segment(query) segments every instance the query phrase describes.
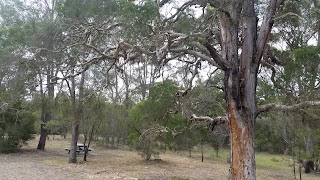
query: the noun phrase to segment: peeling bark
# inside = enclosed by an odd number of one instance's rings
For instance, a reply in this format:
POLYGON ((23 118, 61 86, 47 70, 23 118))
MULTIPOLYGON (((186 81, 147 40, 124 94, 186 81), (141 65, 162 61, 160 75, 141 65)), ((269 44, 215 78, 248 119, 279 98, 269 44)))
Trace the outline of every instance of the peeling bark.
POLYGON ((254 124, 256 116, 261 109, 257 110, 256 101, 257 74, 262 56, 265 50, 266 45, 272 28, 274 15, 277 9, 284 0, 271 0, 268 7, 261 26, 259 32, 257 28, 257 14, 255 13, 254 0, 246 0, 238 1, 234 0, 227 3, 219 13, 222 47, 221 57, 209 44, 205 45, 210 53, 211 57, 215 60, 224 71, 224 82, 225 96, 227 108, 227 118, 230 130, 231 156, 230 179, 256 179, 254 140, 254 124), (239 47, 239 29, 241 32, 241 43, 239 47), (241 22, 239 19, 241 16, 241 22))
POLYGON ((230 179, 255 179, 256 175, 255 162, 255 158, 253 128, 253 119, 249 120, 248 121, 249 117, 242 117, 238 112, 236 108, 235 103, 230 103, 229 112, 230 133, 231 147, 231 156, 230 179))

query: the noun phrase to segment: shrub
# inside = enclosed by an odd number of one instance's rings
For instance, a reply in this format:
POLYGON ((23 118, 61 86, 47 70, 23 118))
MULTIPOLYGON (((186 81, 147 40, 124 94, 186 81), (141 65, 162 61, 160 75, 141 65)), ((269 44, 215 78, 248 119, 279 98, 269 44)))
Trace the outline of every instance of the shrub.
POLYGON ((6 153, 15 152, 27 141, 35 137, 33 135, 35 132, 35 124, 36 118, 31 112, 24 109, 22 109, 22 103, 20 102, 16 102, 16 103, 11 106, 10 106, 4 111, 0 112, 0 152, 2 153, 6 153))
POLYGON ((128 137, 126 142, 132 150, 133 149, 134 149, 138 151, 138 154, 146 160, 151 160, 149 159, 153 156, 156 157, 160 154, 159 149, 159 145, 157 140, 156 139, 157 135, 158 137, 158 133, 152 134, 154 133, 150 132, 139 136, 138 133, 131 133, 128 137))
POLYGON ((138 154, 146 160, 148 161, 153 156, 157 158, 159 155, 160 154, 159 149, 159 145, 156 140, 156 135, 150 134, 148 135, 140 136, 139 141, 136 142, 136 150, 138 150, 138 154))

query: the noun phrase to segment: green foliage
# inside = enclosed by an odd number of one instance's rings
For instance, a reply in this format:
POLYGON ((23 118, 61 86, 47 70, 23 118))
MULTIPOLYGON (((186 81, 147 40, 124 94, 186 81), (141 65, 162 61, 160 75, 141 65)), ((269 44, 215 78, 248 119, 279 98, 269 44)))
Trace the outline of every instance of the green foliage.
POLYGON ((291 59, 288 59, 285 63, 283 77, 285 81, 290 83, 290 82, 294 81, 299 84, 298 80, 302 81, 307 84, 306 85, 310 86, 314 86, 315 85, 310 83, 314 83, 317 77, 318 73, 318 66, 320 63, 320 59, 319 55, 320 47, 314 46, 307 46, 309 47, 298 48, 300 49, 295 49, 292 54, 291 59))
POLYGON ((170 114, 169 112, 173 110, 176 104, 176 100, 175 93, 177 92, 178 88, 173 81, 167 80, 154 86, 150 88, 149 96, 147 100, 141 102, 134 106, 129 112, 129 120, 128 124, 129 132, 129 136, 126 142, 140 152, 138 153, 148 160, 153 155, 159 155, 161 149, 174 146, 174 143, 179 143, 173 138, 175 135, 173 129, 182 129, 186 124, 186 120, 179 114, 170 114))
POLYGON ((142 4, 137 4, 133 2, 135 1, 120 1, 119 5, 120 5, 119 9, 120 11, 119 15, 120 19, 121 22, 125 22, 127 29, 127 30, 124 35, 128 38, 130 43, 139 41, 138 37, 140 38, 145 37, 149 37, 153 30, 152 29, 152 25, 156 23, 155 21, 156 17, 159 17, 158 11, 158 7, 156 5, 153 1, 146 1, 142 4))
POLYGON ((289 145, 285 143, 285 139, 281 133, 281 129, 284 130, 281 126, 281 122, 279 125, 279 119, 263 118, 258 118, 256 122, 255 139, 256 150, 261 152, 280 153, 284 153, 284 152, 289 145))
POLYGON ((87 19, 92 18, 96 19, 98 16, 102 16, 107 12, 103 10, 106 6, 110 11, 108 12, 109 14, 111 10, 115 11, 118 10, 114 8, 117 3, 117 1, 108 1, 107 5, 103 2, 99 0, 62 0, 64 1, 59 1, 57 5, 56 6, 56 11, 63 17, 72 19, 77 20, 89 20, 87 19))
POLYGON ((51 121, 49 121, 45 126, 45 127, 49 132, 49 134, 56 135, 62 135, 67 133, 68 131, 68 126, 63 122, 65 121, 53 120, 51 121))
MULTIPOLYGON (((259 85, 257 94, 259 99, 262 103, 279 102, 286 104, 293 104, 297 102, 310 101, 319 99, 320 95, 317 89, 318 83, 320 59, 319 54, 320 49, 316 46, 307 46, 287 51, 274 51, 275 55, 282 60, 283 64, 280 75, 276 77, 276 84, 279 89, 275 89, 267 80, 263 81, 259 85)), ((286 150, 290 150, 291 153, 299 154, 293 149, 298 148, 306 151, 305 139, 310 135, 313 139, 317 139, 317 134, 315 130, 319 128, 318 121, 320 112, 318 108, 310 108, 302 110, 304 109, 287 114, 274 112, 261 114, 263 117, 257 119, 256 126, 255 143, 258 151, 265 151, 278 153, 282 153, 286 150)), ((312 151, 317 152, 316 147, 312 151)))
POLYGON ((1 109, 0 116, 0 152, 5 153, 15 152, 20 148, 22 144, 29 140, 33 138, 33 134, 35 133, 35 125, 36 117, 28 110, 23 108, 23 104, 20 100, 14 103, 7 106, 6 109, 1 109))
MULTIPOLYGON (((123 120, 124 113, 122 113, 121 108, 116 108, 112 109, 113 105, 107 103, 104 97, 98 94, 90 89, 85 89, 85 96, 89 98, 83 103, 82 108, 82 114, 80 125, 80 132, 85 135, 85 140, 92 140, 91 138, 95 135, 100 136, 105 139, 108 139, 110 134, 115 137, 119 138, 121 137, 119 134, 124 131, 121 127, 123 120)), ((105 144, 101 142, 101 145, 107 145, 105 144)))
POLYGON ((128 147, 134 147, 137 142, 139 141, 139 137, 140 135, 136 132, 131 132, 133 133, 129 134, 128 138, 127 136, 126 144, 130 146, 128 147))
POLYGON ((150 159, 152 156, 157 157, 160 153, 159 149, 160 145, 158 141, 157 140, 158 136, 158 132, 153 132, 151 129, 150 131, 139 137, 139 142, 138 140, 135 144, 135 149, 138 150, 138 154, 146 160, 150 160, 150 159))

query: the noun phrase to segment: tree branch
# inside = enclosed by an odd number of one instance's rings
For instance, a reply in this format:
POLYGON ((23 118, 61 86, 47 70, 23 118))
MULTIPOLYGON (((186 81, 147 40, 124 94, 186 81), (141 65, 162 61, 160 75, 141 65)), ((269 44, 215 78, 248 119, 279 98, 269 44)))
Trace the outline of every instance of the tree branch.
POLYGON ((215 126, 223 124, 228 123, 227 117, 225 116, 220 116, 213 118, 206 116, 197 116, 194 114, 192 114, 190 118, 190 122, 197 121, 203 121, 207 122, 207 125, 210 130, 213 130, 215 126))
POLYGON ((172 49, 171 52, 178 53, 184 52, 184 53, 192 55, 196 57, 198 57, 206 61, 210 64, 218 68, 221 68, 211 57, 207 56, 204 54, 200 52, 194 50, 186 49, 172 49))
MULTIPOLYGON (((222 58, 223 57, 219 55, 217 51, 212 45, 207 42, 206 41, 205 46, 209 52, 211 56, 214 60, 220 67, 222 70, 226 70, 229 69, 230 66, 226 60, 222 58)), ((209 63, 211 64, 210 61, 209 63)))
POLYGON ((287 12, 289 13, 286 13, 280 16, 274 18, 274 21, 277 21, 288 16, 295 16, 303 20, 305 20, 305 19, 297 14, 292 12, 287 12))
POLYGON ((165 23, 173 19, 180 13, 186 9, 188 7, 196 3, 193 2, 193 0, 191 0, 186 2, 181 6, 180 6, 174 14, 167 18, 162 21, 165 23))
POLYGON ((277 9, 281 5, 282 5, 285 0, 271 0, 268 6, 267 11, 267 12, 264 17, 263 20, 261 27, 258 33, 257 44, 257 54, 256 58, 259 62, 262 56, 266 45, 269 39, 269 36, 271 32, 272 27, 274 23, 274 16, 277 9))
POLYGON ((273 103, 262 105, 258 106, 257 111, 257 115, 258 115, 263 112, 266 112, 271 110, 286 111, 294 111, 307 108, 312 107, 320 106, 320 101, 307 101, 293 105, 284 105, 273 103))

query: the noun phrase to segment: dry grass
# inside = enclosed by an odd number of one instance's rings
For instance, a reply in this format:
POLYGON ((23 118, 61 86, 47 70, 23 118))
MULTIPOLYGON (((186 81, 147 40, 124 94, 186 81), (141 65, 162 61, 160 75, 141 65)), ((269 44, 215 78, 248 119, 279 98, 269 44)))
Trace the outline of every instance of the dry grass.
MULTIPOLYGON (((68 164, 68 154, 62 149, 69 146, 69 140, 65 140, 57 136, 54 140, 48 140, 46 146, 46 151, 39 151, 35 150, 38 139, 30 141, 28 145, 24 147, 21 152, 14 154, 4 154, 0 155, 0 172, 3 176, 0 179, 77 179, 81 178, 90 179, 168 179, 176 180, 185 179, 227 179, 229 164, 227 164, 223 152, 220 158, 213 157, 213 153, 208 150, 205 154, 205 161, 201 162, 201 155, 196 151, 190 159, 187 153, 176 153, 168 152, 160 156, 161 161, 145 161, 134 152, 120 149, 112 150, 99 147, 93 147, 94 151, 89 155, 87 163, 82 161, 82 156, 77 157, 79 164, 68 164)), ((291 171, 292 167, 285 163, 282 156, 273 156, 265 154, 257 154, 257 173, 258 179, 293 179, 291 171)), ((303 174, 303 179, 308 179, 312 180, 319 179, 319 176, 303 174)))

